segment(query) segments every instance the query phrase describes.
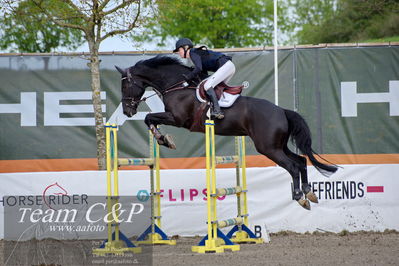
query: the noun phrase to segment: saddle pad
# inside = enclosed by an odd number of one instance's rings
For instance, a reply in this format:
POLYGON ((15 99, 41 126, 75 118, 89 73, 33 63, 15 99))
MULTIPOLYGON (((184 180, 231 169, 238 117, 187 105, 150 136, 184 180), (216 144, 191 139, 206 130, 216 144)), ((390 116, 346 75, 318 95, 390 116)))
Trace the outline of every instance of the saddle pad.
MULTIPOLYGON (((235 95, 225 92, 224 91, 221 95, 220 99, 218 101, 220 107, 222 107, 226 108, 231 107, 240 95, 241 94, 235 94, 235 95)), ((198 87, 196 90, 196 96, 199 101, 203 103, 207 102, 208 100, 209 99, 204 99, 200 93, 200 89, 198 87)))
MULTIPOLYGON (((220 107, 224 107, 226 108, 231 106, 236 100, 240 95, 244 86, 243 85, 239 86, 228 86, 223 82, 219 84, 214 88, 217 97, 219 101, 218 102, 220 107)), ((196 90, 196 95, 197 99, 201 102, 207 102, 208 100, 204 87, 206 80, 203 80, 198 86, 196 90)))

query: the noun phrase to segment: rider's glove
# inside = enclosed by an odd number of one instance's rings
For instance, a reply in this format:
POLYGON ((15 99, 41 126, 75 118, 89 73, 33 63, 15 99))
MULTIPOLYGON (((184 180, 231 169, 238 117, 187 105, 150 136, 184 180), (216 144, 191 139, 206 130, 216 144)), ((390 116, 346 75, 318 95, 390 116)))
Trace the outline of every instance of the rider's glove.
POLYGON ((183 87, 188 87, 189 86, 188 81, 189 83, 190 79, 189 75, 183 74, 182 74, 184 81, 182 84, 183 87))

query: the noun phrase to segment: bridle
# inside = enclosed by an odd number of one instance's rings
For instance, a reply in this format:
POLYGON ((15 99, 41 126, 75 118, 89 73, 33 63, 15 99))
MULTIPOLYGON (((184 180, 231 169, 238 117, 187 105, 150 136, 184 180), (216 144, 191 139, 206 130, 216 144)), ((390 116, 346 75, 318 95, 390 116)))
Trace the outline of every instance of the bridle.
MULTIPOLYGON (((122 97, 122 101, 127 101, 126 105, 131 108, 137 108, 140 103, 146 101, 147 99, 152 97, 156 95, 160 95, 162 97, 166 95, 168 93, 178 90, 188 88, 197 88, 194 86, 183 86, 183 84, 187 81, 183 80, 170 86, 164 91, 162 93, 157 90, 153 89, 155 90, 154 94, 151 95, 147 97, 143 97, 142 99, 136 100, 132 97, 122 97)), ((121 80, 123 80, 127 79, 129 83, 134 82, 132 83, 139 87, 137 83, 132 77, 130 71, 127 71, 127 76, 122 78, 121 80)))
MULTIPOLYGON (((138 106, 142 101, 146 101, 146 99, 151 97, 157 94, 155 92, 155 94, 148 97, 145 97, 141 99, 137 100, 134 99, 134 97, 122 97, 122 101, 128 101, 126 104, 128 107, 136 109, 138 106)), ((121 80, 122 81, 126 79, 127 79, 129 83, 134 82, 132 83, 139 87, 136 81, 133 79, 131 74, 129 70, 125 73, 127 73, 126 77, 122 77, 121 80)))

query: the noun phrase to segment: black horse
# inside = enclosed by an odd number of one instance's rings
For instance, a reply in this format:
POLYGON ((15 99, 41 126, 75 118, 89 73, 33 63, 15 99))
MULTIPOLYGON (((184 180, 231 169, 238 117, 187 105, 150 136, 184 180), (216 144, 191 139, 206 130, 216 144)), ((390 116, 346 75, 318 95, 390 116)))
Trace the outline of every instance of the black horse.
MULTIPOLYGON (((317 196, 311 191, 311 187, 308 183, 306 157, 298 155, 289 150, 287 144, 290 137, 302 153, 307 156, 316 169, 324 175, 330 175, 337 170, 336 165, 329 165, 322 163, 315 158, 315 153, 312 149, 311 133, 305 120, 296 112, 279 107, 266 100, 243 96, 239 96, 233 106, 224 109, 225 119, 215 121, 215 134, 226 136, 249 136, 253 141, 258 152, 266 156, 289 172, 292 177, 294 186, 293 196, 303 208, 310 209, 309 200, 316 203, 318 202, 317 196), (302 184, 302 191, 300 187, 300 176, 302 184)), ((138 106, 147 87, 152 87, 162 98, 165 108, 165 112, 151 113, 146 116, 145 122, 154 135, 159 144, 172 148, 176 148, 171 137, 167 135, 162 135, 156 126, 162 124, 185 128, 193 131, 204 132, 204 127, 197 125, 203 125, 206 119, 206 112, 201 108, 201 104, 196 98, 194 87, 183 88, 183 74, 189 73, 192 69, 184 65, 176 58, 165 56, 158 56, 138 63, 131 67, 123 70, 116 67, 122 75, 122 102, 124 114, 130 117, 136 114, 138 106)))

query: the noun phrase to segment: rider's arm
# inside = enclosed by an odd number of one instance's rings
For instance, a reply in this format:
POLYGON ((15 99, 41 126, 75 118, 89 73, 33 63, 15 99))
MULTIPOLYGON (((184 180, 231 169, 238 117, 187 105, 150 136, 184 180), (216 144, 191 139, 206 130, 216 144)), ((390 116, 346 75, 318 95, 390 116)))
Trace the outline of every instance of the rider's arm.
POLYGON ((187 76, 189 80, 193 79, 195 77, 203 70, 201 57, 198 54, 191 50, 190 53, 190 57, 194 65, 194 70, 190 73, 187 76))

